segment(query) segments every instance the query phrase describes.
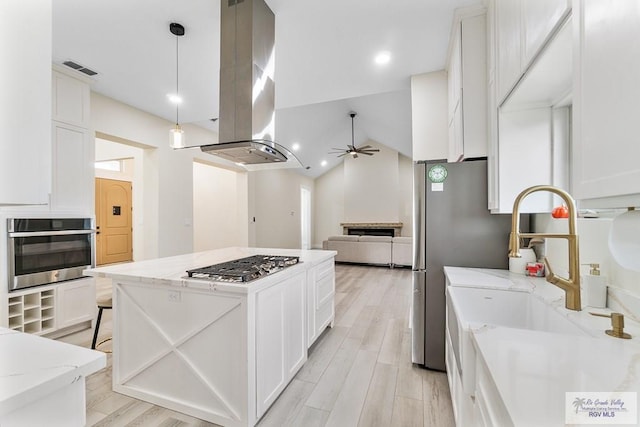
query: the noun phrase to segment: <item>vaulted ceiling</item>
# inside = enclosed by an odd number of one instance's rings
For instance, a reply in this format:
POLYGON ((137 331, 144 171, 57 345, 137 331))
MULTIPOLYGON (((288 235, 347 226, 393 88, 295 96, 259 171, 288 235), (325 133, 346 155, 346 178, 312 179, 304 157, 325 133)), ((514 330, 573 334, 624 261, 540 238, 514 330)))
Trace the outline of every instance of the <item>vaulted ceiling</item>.
MULTIPOLYGON (((276 140, 289 148, 296 142, 301 146, 296 154, 304 165, 311 168, 300 172, 315 178, 342 160, 326 153, 333 147, 343 147, 351 143, 351 120, 348 113, 355 110, 355 144, 360 145, 371 139, 390 147, 407 156, 411 155, 410 75, 444 69, 454 8, 481 2, 476 0, 266 0, 276 16, 276 140), (379 51, 389 51, 392 60, 384 66, 375 65, 374 58, 379 51), (319 165, 322 160, 327 160, 327 166, 319 165)), ((53 5, 53 62, 74 61, 98 72, 92 90, 171 121, 175 120, 175 107, 166 96, 175 91, 175 37, 168 30, 170 21, 184 25, 187 34, 179 39, 180 63, 180 94, 184 100, 180 107, 180 122, 197 124, 216 131, 218 126, 209 119, 218 117, 219 42, 220 0, 54 0, 53 5)))

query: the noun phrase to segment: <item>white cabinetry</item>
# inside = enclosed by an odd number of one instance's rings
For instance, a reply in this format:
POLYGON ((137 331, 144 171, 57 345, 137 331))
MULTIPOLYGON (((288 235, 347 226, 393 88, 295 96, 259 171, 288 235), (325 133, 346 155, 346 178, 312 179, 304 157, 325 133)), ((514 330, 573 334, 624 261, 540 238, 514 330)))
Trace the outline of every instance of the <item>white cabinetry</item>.
MULTIPOLYGON (((566 18, 571 11, 566 0, 543 1, 536 3, 530 0, 488 1, 488 102, 488 205, 493 213, 510 213, 516 196, 527 187, 544 184, 557 186, 568 190, 568 156, 571 116, 567 101, 571 95, 571 20, 566 18)), ((539 193, 526 197, 520 212, 550 212, 560 201, 550 194, 539 193)))
POLYGON ((637 141, 637 136, 640 131, 638 120, 640 89, 638 78, 640 74, 640 11, 637 0, 582 0, 575 3, 574 19, 579 23, 579 38, 574 46, 576 63, 574 103, 574 138, 572 154, 573 178, 573 197, 582 201, 581 206, 608 207, 640 206, 640 145, 637 141))
POLYGON ((304 326, 306 309, 305 296, 306 272, 302 272, 278 284, 258 292, 256 298, 256 395, 257 399, 256 416, 261 417, 293 377, 297 371, 305 362, 307 357, 304 326))
POLYGON ((496 9, 496 28, 498 84, 497 88, 498 106, 502 103, 536 59, 537 56, 549 38, 562 23, 570 11, 570 0, 509 0, 507 1, 495 1, 494 5, 496 9))
POLYGON ((54 121, 52 125, 52 159, 53 163, 52 192, 51 204, 54 209, 61 210, 73 210, 80 213, 91 214, 92 195, 94 172, 90 160, 93 155, 91 133, 86 129, 54 121))
POLYGON ((50 108, 51 86, 50 65, 51 61, 52 1, 38 2, 26 2, 18 0, 5 0, 0 3, 0 50, 2 54, 2 72, 0 72, 0 85, 2 92, 0 99, 0 129, 2 129, 2 141, 0 145, 0 205, 31 205, 48 203, 48 197, 50 189, 50 149, 51 137, 50 130, 51 112, 50 108))
POLYGON ((456 18, 452 29, 448 68, 448 84, 449 104, 448 108, 449 132, 449 141, 448 162, 460 161, 465 158, 482 157, 487 156, 487 97, 486 74, 486 21, 484 8, 473 8, 471 9, 459 9, 456 13, 456 18))
POLYGON ((93 320, 96 312, 96 300, 95 279, 91 278, 86 278, 59 283, 56 289, 58 305, 57 316, 57 328, 61 329, 85 322, 93 320))
POLYGON ((52 183, 51 206, 54 210, 72 211, 77 213, 92 214, 94 210, 94 171, 93 167, 94 159, 94 147, 92 135, 89 129, 89 107, 90 91, 88 81, 68 75, 56 67, 53 71, 52 81, 53 91, 52 108, 53 114, 52 131, 52 183))
POLYGON ((331 324, 334 318, 335 273, 333 260, 329 260, 309 270, 307 274, 307 347, 311 346, 324 330, 327 326, 331 324))
POLYGON ((84 323, 88 324, 93 320, 96 308, 95 301, 95 281, 92 277, 62 282, 55 285, 37 287, 11 293, 7 295, 8 315, 6 326, 11 329, 27 333, 31 333, 39 335, 56 335, 57 331, 84 323))
POLYGON ((88 82, 72 77, 54 68, 52 82, 53 97, 52 100, 52 119, 56 121, 65 123, 85 128, 90 128, 90 90, 88 82))

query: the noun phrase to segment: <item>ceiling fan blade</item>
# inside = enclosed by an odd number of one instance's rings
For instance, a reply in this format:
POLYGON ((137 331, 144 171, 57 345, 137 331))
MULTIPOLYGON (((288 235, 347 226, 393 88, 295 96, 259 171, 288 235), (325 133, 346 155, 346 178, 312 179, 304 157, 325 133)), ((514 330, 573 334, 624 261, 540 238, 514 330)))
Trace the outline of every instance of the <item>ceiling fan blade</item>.
POLYGON ((349 153, 343 153, 337 156, 339 158, 347 155, 349 153))
POLYGON ((360 154, 369 155, 367 156, 372 156, 373 154, 373 153, 362 151, 361 150, 360 154))
POLYGON ((333 147, 330 149, 338 151, 345 151, 345 149, 341 148, 337 148, 333 147))
POLYGON ((368 149, 368 148, 372 148, 372 146, 370 145, 363 145, 365 146, 358 147, 357 151, 358 149, 358 151, 368 149))
POLYGON ((346 154, 348 153, 343 150, 339 151, 336 151, 328 152, 328 154, 346 154))
POLYGON ((378 152, 381 150, 377 149, 363 149, 365 150, 360 150, 360 152, 378 152))

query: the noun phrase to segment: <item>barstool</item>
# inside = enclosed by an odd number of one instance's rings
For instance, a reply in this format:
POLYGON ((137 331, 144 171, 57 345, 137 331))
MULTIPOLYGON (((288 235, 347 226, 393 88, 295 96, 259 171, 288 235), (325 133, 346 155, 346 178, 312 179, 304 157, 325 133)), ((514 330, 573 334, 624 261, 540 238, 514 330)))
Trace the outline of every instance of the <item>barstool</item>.
POLYGON ((102 297, 97 300, 97 305, 99 310, 97 319, 93 338, 92 342, 91 349, 96 349, 96 347, 112 339, 111 337, 101 341, 100 343, 96 344, 97 339, 102 316, 104 309, 112 309, 112 296, 102 297))

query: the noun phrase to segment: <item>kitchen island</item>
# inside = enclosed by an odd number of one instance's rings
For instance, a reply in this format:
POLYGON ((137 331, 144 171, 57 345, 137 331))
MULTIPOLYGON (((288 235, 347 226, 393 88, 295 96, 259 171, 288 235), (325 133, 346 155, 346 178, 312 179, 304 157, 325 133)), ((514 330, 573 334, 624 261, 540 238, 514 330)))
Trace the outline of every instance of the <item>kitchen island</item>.
POLYGON ((225 426, 254 426, 307 360, 307 349, 325 328, 333 323, 335 278, 333 251, 318 251, 256 248, 227 248, 178 256, 91 269, 86 271, 88 275, 111 278, 113 287, 113 390, 143 400, 225 426), (237 283, 187 277, 186 271, 255 255, 299 256, 299 263, 247 283, 237 283))

